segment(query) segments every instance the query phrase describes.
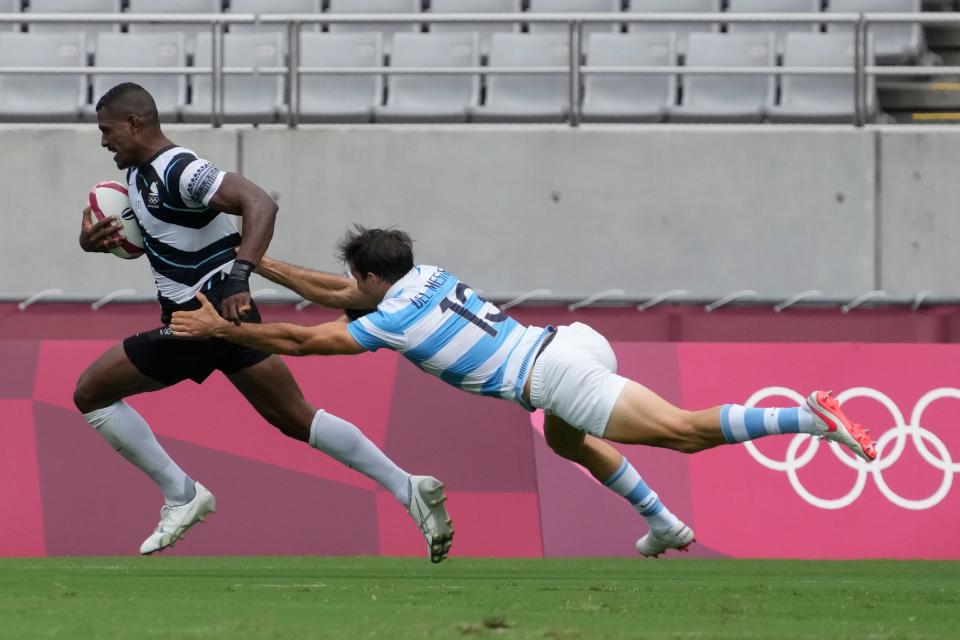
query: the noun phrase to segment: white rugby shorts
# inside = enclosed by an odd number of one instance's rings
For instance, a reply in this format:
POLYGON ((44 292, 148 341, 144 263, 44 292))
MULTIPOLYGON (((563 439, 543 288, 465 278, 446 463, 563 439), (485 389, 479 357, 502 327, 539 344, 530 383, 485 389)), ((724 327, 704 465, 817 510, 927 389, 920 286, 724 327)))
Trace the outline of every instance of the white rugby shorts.
POLYGON ((587 325, 578 322, 567 326, 559 326, 552 342, 539 354, 531 373, 530 404, 560 418, 572 426, 597 437, 602 437, 617 399, 627 381, 624 377, 617 375, 617 363, 615 355, 607 339, 587 325))

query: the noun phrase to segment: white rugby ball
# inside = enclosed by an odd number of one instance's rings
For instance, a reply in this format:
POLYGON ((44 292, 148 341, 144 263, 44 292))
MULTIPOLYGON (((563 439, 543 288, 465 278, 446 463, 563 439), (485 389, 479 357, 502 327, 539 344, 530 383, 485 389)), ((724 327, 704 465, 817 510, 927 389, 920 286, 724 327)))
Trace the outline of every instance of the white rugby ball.
POLYGON ((126 186, 114 181, 104 181, 96 184, 89 193, 89 201, 91 222, 95 223, 107 217, 114 216, 122 223, 121 234, 125 237, 121 245, 110 250, 115 255, 121 258, 130 259, 139 258, 144 252, 144 244, 138 222, 131 206, 126 186))

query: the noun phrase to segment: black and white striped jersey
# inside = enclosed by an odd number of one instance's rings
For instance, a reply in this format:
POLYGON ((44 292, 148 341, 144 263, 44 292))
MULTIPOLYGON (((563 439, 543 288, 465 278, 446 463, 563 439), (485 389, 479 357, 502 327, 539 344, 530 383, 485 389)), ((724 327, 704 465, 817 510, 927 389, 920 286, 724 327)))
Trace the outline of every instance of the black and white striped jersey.
POLYGON ((153 271, 162 307, 177 305, 190 301, 212 274, 230 269, 234 260, 234 248, 240 244, 241 237, 228 215, 210 208, 209 202, 223 181, 224 174, 212 163, 197 157, 194 152, 180 146, 171 146, 161 150, 144 164, 128 170, 126 176, 130 200, 142 231, 145 251, 153 271))

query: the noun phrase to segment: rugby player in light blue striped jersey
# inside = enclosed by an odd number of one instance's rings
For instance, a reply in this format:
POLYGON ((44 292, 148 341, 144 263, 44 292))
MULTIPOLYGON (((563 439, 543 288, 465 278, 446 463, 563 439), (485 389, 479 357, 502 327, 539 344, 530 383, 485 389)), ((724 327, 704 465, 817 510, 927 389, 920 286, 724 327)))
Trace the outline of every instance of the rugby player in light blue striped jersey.
POLYGON ((838 441, 869 462, 877 456, 873 442, 862 427, 849 420, 828 392, 814 391, 803 406, 786 408, 751 408, 730 404, 692 412, 675 407, 642 385, 618 375, 615 355, 606 339, 584 323, 544 328, 521 325, 442 267, 414 264, 411 238, 401 230, 366 229, 359 226, 340 242, 340 255, 356 280, 310 270, 267 258, 262 259, 257 272, 310 300, 329 307, 343 308, 346 300, 357 300, 356 291, 366 294, 375 310, 346 322, 331 322, 312 327, 289 324, 245 324, 237 326, 221 318, 199 293, 202 309, 174 313, 172 326, 175 335, 217 337, 267 352, 294 355, 357 354, 382 348, 395 350, 423 370, 465 391, 506 399, 530 410, 543 409, 545 439, 556 453, 584 467, 600 482, 628 500, 651 528, 636 544, 639 554, 654 557, 669 549, 685 550, 694 540, 693 530, 671 513, 624 456, 604 440, 664 447, 688 453, 776 434, 807 433, 838 441))

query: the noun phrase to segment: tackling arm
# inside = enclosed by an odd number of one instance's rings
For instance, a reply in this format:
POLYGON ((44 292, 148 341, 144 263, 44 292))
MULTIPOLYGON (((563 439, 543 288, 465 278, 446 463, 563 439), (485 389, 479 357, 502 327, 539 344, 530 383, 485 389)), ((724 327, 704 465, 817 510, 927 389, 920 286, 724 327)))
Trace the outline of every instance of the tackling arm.
POLYGON ((354 280, 345 277, 304 268, 264 256, 255 272, 274 282, 294 291, 305 299, 329 308, 342 309, 369 309, 377 307, 377 301, 359 290, 354 280))
POLYGON ((337 321, 309 327, 286 323, 252 324, 247 323, 237 326, 222 318, 203 295, 198 293, 201 309, 194 311, 179 311, 174 313, 170 325, 174 335, 182 337, 217 337, 252 348, 272 353, 297 356, 312 355, 350 355, 362 353, 366 350, 359 345, 347 329, 347 324, 337 321))

